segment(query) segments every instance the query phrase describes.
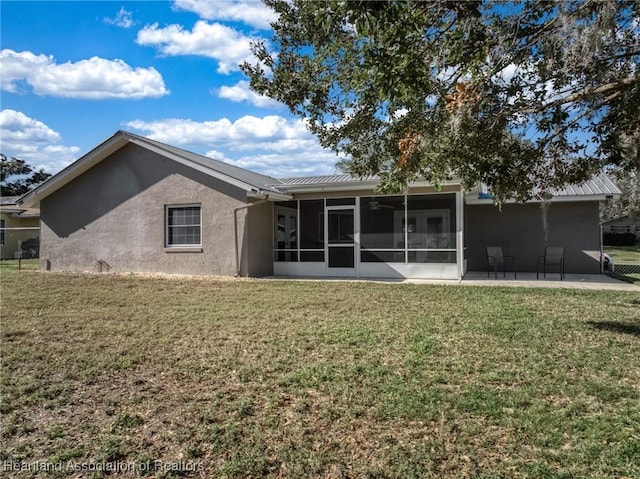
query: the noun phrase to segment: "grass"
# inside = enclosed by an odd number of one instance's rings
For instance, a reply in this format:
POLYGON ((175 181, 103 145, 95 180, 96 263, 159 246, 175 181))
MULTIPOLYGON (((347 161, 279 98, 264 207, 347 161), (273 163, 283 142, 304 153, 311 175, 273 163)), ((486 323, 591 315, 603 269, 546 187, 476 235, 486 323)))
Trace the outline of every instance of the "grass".
POLYGON ((604 248, 605 252, 611 256, 614 260, 614 262, 621 263, 640 263, 640 244, 633 246, 605 246, 604 248))
MULTIPOLYGON (((149 477, 398 478, 583 478, 640 478, 640 298, 630 292, 469 287, 330 282, 278 282, 2 271, 1 461, 87 464, 130 463, 138 468, 121 472, 117 477, 137 477, 148 472, 145 464, 172 466, 150 471, 149 477)), ((67 471, 52 471, 49 476, 67 477, 67 471)), ((15 477, 36 477, 38 473, 25 471, 15 477)), ((103 477, 102 472, 89 472, 82 477, 103 477)))
MULTIPOLYGON (((612 257, 615 263, 622 264, 627 263, 636 264, 640 264, 640 244, 633 246, 606 246, 604 251, 612 257)), ((620 279, 635 284, 640 285, 640 273, 627 273, 625 274, 616 274, 615 276, 620 279)))
POLYGON ((18 271, 18 269, 31 271, 38 270, 40 267, 39 259, 22 259, 20 262, 19 260, 7 259, 0 260, 0 272, 11 271, 18 271))

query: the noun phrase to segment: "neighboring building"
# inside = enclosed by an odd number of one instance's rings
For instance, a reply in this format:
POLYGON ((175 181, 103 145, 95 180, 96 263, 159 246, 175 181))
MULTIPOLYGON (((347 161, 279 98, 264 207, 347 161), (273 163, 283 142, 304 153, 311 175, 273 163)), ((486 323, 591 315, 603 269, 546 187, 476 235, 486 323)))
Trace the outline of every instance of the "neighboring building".
MULTIPOLYGON (((516 255, 519 271, 535 271, 537 257, 543 253, 545 241, 540 204, 504 204, 501 211, 476 191, 464 193, 458 181, 450 181, 437 189, 424 181, 411 184, 407 194, 380 195, 373 192, 378 182, 375 178, 360 180, 344 175, 282 179, 272 178, 125 132, 121 131, 22 198, 24 206, 41 206, 41 267, 54 270, 102 270, 103 266, 113 271, 262 276, 269 275, 434 278, 461 278, 467 270, 486 269, 485 246, 502 245, 506 254, 516 255)), ((569 187, 556 193, 547 210, 547 242, 566 246, 566 272, 599 273, 601 256, 599 214, 599 201, 621 193, 608 177, 600 176, 579 187, 569 187)))
POLYGON ((625 216, 610 220, 602 223, 602 228, 604 233, 631 233, 635 234, 637 240, 640 240, 640 218, 632 218, 629 216, 625 216))
POLYGON ((39 235, 39 213, 38 209, 32 208, 26 208, 17 204, 19 196, 6 196, 0 198, 0 259, 13 259, 18 257, 21 247, 23 252, 23 257, 37 257, 38 253, 39 235))

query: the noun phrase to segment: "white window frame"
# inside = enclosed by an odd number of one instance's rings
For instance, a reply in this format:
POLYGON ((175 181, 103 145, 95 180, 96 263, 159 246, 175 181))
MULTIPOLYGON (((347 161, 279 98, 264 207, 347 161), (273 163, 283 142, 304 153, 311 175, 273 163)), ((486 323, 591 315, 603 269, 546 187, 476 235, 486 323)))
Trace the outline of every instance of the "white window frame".
POLYGON ((165 248, 171 249, 174 248, 186 249, 190 248, 199 249, 202 247, 202 237, 203 233, 202 222, 202 205, 198 203, 192 203, 190 204, 173 204, 165 205, 165 248), (171 209, 186 208, 193 208, 196 207, 199 209, 199 225, 172 225, 172 227, 179 226, 198 226, 200 229, 200 242, 197 244, 170 244, 169 241, 170 236, 169 233, 170 228, 169 221, 169 213, 171 209))
POLYGON ((5 245, 5 234, 6 236, 5 230, 5 226, 6 224, 5 219, 0 219, 0 245, 5 245))

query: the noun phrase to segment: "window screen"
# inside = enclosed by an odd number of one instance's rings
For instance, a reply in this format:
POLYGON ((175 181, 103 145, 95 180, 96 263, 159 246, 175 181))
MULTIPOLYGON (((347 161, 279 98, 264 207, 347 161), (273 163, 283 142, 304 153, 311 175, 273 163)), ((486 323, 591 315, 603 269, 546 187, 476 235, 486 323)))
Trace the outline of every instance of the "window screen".
POLYGON ((167 206, 167 246, 194 246, 201 245, 201 206, 188 205, 190 206, 167 206))

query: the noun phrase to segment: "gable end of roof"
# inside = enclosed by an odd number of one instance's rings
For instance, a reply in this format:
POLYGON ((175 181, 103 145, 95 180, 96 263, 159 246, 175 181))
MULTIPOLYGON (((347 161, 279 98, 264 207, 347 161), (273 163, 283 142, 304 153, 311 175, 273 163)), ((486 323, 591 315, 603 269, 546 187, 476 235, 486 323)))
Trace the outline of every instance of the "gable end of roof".
POLYGON ((17 203, 29 207, 35 206, 42 200, 128 144, 134 144, 208 175, 226 182, 246 191, 249 196, 271 195, 275 197, 286 197, 277 188, 279 180, 231 165, 136 135, 126 131, 119 130, 111 137, 43 183, 17 200, 17 203))

